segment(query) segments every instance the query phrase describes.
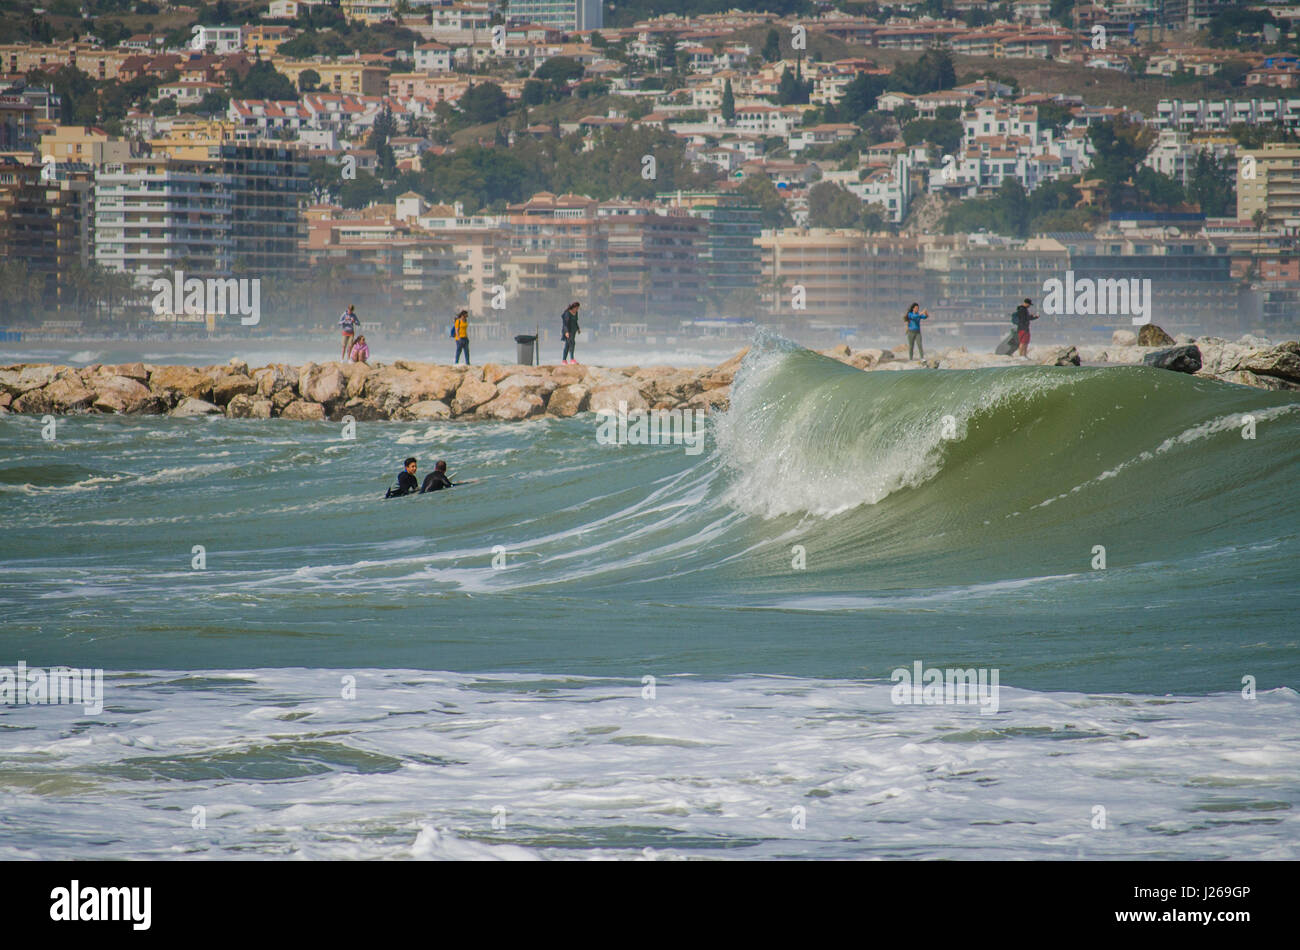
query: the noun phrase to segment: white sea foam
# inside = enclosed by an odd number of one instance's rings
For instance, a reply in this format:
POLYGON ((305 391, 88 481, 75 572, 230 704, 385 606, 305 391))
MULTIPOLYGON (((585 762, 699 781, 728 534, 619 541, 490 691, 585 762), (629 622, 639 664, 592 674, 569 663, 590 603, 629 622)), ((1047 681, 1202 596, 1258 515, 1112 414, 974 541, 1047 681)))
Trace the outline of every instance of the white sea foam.
POLYGON ((885 676, 871 682, 756 676, 717 681, 663 675, 649 698, 638 675, 622 679, 382 670, 281 669, 111 675, 106 680, 105 713, 88 718, 62 707, 22 707, 5 710, 4 761, 0 781, 9 831, 0 842, 0 858, 264 857, 347 858, 793 857, 1295 859, 1300 853, 1295 805, 1300 804, 1300 696, 1282 688, 1258 696, 1156 697, 1031 692, 1003 686, 999 713, 990 717, 963 706, 895 706, 885 676), (344 676, 355 677, 355 699, 343 699, 344 676), (1106 828, 1095 827, 1098 804, 1106 811, 1106 828))

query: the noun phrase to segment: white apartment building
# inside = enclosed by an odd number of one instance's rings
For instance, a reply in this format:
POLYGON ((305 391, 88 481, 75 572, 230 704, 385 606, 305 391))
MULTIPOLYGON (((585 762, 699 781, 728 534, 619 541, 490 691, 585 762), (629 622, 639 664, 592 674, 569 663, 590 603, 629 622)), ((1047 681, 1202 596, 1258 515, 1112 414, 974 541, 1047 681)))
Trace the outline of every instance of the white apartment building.
POLYGON ((194 27, 193 36, 189 44, 191 49, 204 51, 220 55, 237 52, 242 49, 242 29, 238 26, 199 26, 194 27))
POLYGON ((603 26, 603 6, 601 0, 510 0, 506 10, 507 19, 513 23, 532 23, 556 28, 568 32, 574 32, 599 29, 603 26))
POLYGON ((97 174, 95 184, 94 254, 96 262, 108 269, 133 275, 138 285, 145 287, 157 276, 170 277, 177 268, 199 276, 229 273, 233 255, 232 176, 215 171, 208 163, 176 161, 150 157, 105 164, 97 174))
POLYGON ((1191 133, 1172 129, 1163 129, 1158 134, 1157 141, 1144 160, 1145 165, 1186 185, 1202 151, 1207 151, 1233 170, 1236 165, 1236 141, 1226 136, 1201 137, 1194 140, 1191 133))
POLYGON ((415 45, 413 51, 414 67, 417 72, 448 72, 452 70, 452 50, 450 46, 436 42, 430 42, 415 45))
POLYGON ((1184 100, 1166 99, 1159 102, 1151 123, 1156 129, 1176 129, 1184 131, 1213 130, 1225 130, 1238 123, 1253 125, 1280 122, 1288 127, 1300 127, 1300 98, 1276 98, 1278 99, 1220 100, 1184 100))

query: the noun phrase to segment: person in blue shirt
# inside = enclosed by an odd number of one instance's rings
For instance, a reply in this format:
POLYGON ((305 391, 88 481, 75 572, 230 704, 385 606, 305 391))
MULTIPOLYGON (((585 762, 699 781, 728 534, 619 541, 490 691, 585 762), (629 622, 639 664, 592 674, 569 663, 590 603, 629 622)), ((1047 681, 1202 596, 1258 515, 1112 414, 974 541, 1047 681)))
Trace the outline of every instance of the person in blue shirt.
POLYGON ((361 322, 355 313, 355 306, 350 304, 348 308, 341 316, 338 324, 342 332, 342 361, 348 362, 356 331, 361 322))
POLYGON ((907 330, 908 354, 908 359, 912 361, 914 348, 918 349, 921 360, 925 360, 920 321, 928 318, 928 312, 920 310, 919 303, 913 302, 904 317, 907 330))

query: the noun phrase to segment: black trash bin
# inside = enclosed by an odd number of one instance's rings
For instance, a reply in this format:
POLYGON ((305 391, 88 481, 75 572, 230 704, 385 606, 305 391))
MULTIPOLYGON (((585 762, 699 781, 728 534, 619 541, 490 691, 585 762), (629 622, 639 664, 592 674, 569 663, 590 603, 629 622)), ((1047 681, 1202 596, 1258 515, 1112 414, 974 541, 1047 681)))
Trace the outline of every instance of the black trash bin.
POLYGON ((517 363, 521 365, 536 365, 536 345, 538 337, 534 335, 516 335, 514 338, 517 345, 517 363))

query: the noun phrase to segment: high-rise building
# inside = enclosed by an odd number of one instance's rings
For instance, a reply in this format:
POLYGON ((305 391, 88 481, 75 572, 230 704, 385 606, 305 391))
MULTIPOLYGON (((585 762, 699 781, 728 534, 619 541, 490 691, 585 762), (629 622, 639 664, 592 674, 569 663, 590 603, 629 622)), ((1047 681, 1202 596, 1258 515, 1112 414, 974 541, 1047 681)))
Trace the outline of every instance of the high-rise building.
POLYGON ((1292 143, 1266 143, 1262 149, 1241 152, 1238 157, 1237 194, 1237 217, 1243 220, 1253 220, 1258 212, 1262 214, 1264 223, 1269 226, 1291 228, 1300 227, 1300 145, 1292 143))
POLYGON ((155 277, 168 276, 179 269, 194 277, 226 276, 230 271, 234 253, 232 176, 223 170, 219 161, 191 161, 148 156, 103 165, 97 177, 95 187, 94 240, 96 261, 105 267, 133 275, 137 284, 146 288, 155 277))
POLYGON ((299 277, 304 271, 298 246, 307 232, 301 213, 307 202, 311 189, 307 156, 303 150, 267 143, 242 144, 224 143, 211 151, 232 182, 233 264, 236 277, 262 278, 299 277))
POLYGON ((29 298, 47 302, 55 296, 59 271, 57 225, 48 208, 48 182, 42 179, 42 165, 8 155, 0 155, 0 260, 22 262, 26 265, 29 284, 35 284, 35 292, 27 291, 29 298))
POLYGON ((507 18, 512 23, 529 23, 551 27, 570 32, 600 29, 603 25, 603 12, 601 0, 511 0, 507 9, 507 18))
POLYGON ((763 264, 761 287, 769 320, 796 325, 812 320, 843 322, 855 322, 861 319, 868 301, 866 280, 864 235, 862 231, 819 228, 787 228, 763 231, 759 241, 763 264))
POLYGON ((749 203, 742 195, 718 192, 693 192, 674 195, 669 198, 675 206, 687 209, 690 214, 708 222, 707 242, 701 258, 707 275, 707 291, 719 301, 738 290, 756 291, 762 272, 762 253, 756 242, 762 231, 760 208, 749 203))
POLYGON ((607 247, 608 301, 616 315, 686 319, 694 318, 698 313, 708 280, 708 273, 702 259, 708 240, 708 223, 680 209, 661 211, 648 203, 609 201, 600 206, 598 214, 607 247))
POLYGON ((268 141, 245 143, 234 142, 218 122, 213 129, 197 131, 194 135, 155 139, 150 144, 155 155, 163 154, 173 159, 212 162, 231 179, 233 252, 232 259, 233 276, 264 279, 301 277, 304 266, 298 250, 307 233, 302 213, 311 193, 307 153, 300 149, 268 141))

